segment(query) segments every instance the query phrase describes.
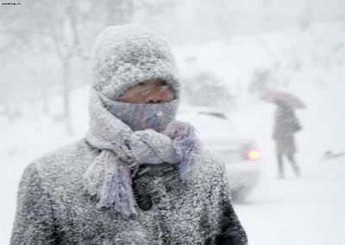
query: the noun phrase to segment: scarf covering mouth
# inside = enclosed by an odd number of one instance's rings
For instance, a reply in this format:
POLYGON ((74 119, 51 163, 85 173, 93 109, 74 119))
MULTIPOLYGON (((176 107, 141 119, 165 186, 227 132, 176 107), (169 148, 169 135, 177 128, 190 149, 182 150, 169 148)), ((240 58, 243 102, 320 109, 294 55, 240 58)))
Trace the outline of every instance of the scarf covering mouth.
POLYGON ((196 135, 195 129, 189 123, 174 121, 178 101, 173 101, 168 103, 139 105, 127 103, 123 103, 104 98, 100 91, 92 87, 90 95, 89 113, 90 117, 90 127, 85 139, 92 145, 101 151, 87 169, 83 176, 83 184, 86 194, 97 201, 97 209, 111 209, 121 214, 125 219, 137 215, 135 200, 132 185, 132 178, 141 164, 158 164, 162 163, 179 165, 180 178, 185 181, 191 176, 193 167, 196 163, 201 149, 201 144, 196 135), (120 112, 116 110, 125 110, 127 107, 130 113, 120 112), (140 119, 140 113, 145 116, 140 119), (133 121, 129 120, 132 115, 133 121), (141 111, 136 110, 140 107, 141 111))
POLYGON ((178 106, 178 100, 176 99, 170 102, 160 103, 126 103, 112 100, 108 98, 104 95, 100 94, 101 99, 107 109, 114 115, 127 125, 131 130, 135 131, 147 129, 152 129, 158 132, 162 132, 170 122, 174 120, 178 106))

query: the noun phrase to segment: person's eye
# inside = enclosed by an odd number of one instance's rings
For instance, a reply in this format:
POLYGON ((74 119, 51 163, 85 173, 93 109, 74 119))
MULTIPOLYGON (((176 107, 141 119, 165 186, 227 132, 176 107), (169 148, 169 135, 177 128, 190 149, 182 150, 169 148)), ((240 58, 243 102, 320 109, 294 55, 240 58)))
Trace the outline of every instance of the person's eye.
POLYGON ((168 83, 165 81, 161 81, 160 84, 160 86, 168 86, 168 83))
POLYGON ((144 86, 145 84, 145 82, 141 82, 137 84, 140 86, 144 86))

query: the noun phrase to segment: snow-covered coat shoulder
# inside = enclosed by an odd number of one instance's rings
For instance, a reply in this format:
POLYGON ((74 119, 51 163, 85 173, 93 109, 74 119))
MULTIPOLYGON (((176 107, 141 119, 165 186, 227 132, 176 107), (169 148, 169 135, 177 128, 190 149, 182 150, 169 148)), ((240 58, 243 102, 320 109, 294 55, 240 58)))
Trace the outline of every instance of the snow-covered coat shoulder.
MULTIPOLYGON (((154 183, 155 190, 145 191, 149 195, 156 192, 159 199, 152 199, 152 205, 147 209, 137 206, 138 215, 130 220, 126 220, 110 210, 100 210, 96 208, 96 203, 86 197, 83 191, 82 177, 87 168, 99 153, 98 149, 94 148, 83 139, 71 145, 59 149, 47 155, 28 165, 23 174, 18 190, 17 209, 11 240, 11 244, 151 244, 247 244, 247 237, 231 205, 229 188, 223 167, 214 160, 208 153, 202 154, 199 160, 198 168, 191 179, 183 184, 177 181, 170 181, 178 178, 177 169, 171 169, 162 175, 149 174, 144 182, 154 183)), ((135 185, 137 183, 136 192, 142 192, 139 188, 146 188, 139 179, 133 179, 135 185)), ((151 173, 155 171, 145 171, 151 173)))

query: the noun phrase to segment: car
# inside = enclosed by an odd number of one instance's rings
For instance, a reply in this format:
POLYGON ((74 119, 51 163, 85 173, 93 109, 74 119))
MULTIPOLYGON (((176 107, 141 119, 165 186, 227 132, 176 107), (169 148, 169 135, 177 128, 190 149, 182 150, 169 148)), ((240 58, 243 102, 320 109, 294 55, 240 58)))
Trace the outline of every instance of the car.
POLYGON ((177 114, 177 120, 188 122, 192 124, 196 129, 205 148, 210 151, 223 162, 224 162, 231 189, 232 198, 236 201, 244 201, 249 194, 257 184, 260 178, 260 154, 256 142, 252 139, 248 137, 230 120, 228 115, 224 111, 212 108, 192 106, 182 106, 177 114))

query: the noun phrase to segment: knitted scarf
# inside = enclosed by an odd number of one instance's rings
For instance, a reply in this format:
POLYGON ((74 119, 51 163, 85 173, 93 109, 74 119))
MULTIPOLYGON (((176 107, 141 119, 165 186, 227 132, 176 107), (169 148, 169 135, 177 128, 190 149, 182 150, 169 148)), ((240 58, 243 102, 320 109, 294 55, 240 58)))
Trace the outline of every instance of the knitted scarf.
POLYGON ((129 218, 136 214, 135 200, 132 185, 132 178, 141 164, 157 164, 161 163, 172 164, 179 164, 180 178, 185 181, 190 175, 192 168, 200 151, 200 142, 196 136, 195 130, 190 124, 174 120, 178 102, 174 101, 166 103, 154 104, 135 104, 113 101, 92 87, 89 107, 90 119, 90 128, 85 139, 93 146, 101 151, 84 173, 83 182, 86 193, 97 200, 97 208, 110 208, 119 213, 125 218, 129 218))

